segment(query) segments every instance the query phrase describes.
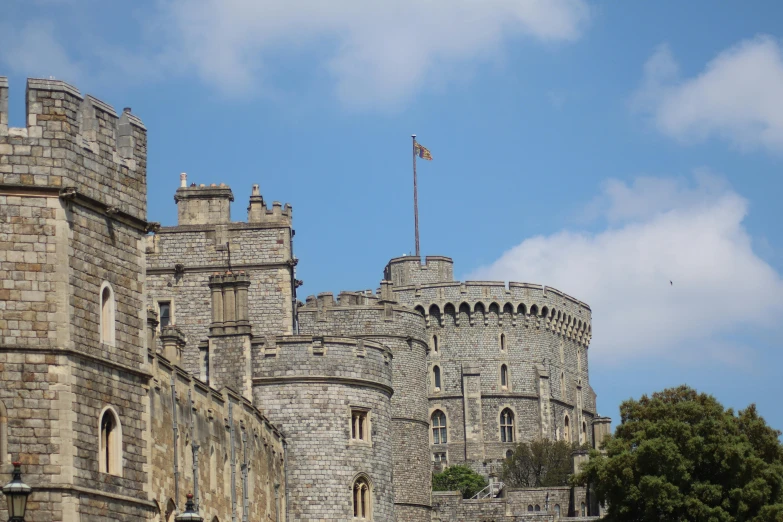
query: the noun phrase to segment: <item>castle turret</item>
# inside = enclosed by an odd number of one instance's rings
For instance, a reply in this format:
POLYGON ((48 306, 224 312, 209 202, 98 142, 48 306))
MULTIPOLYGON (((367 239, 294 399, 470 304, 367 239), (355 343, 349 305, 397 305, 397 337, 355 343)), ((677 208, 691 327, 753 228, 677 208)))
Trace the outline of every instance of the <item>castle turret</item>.
POLYGON ((276 336, 254 344, 254 368, 253 379, 255 404, 262 404, 271 420, 281 427, 289 444, 287 462, 289 512, 296 521, 343 521, 358 519, 380 522, 395 522, 393 479, 400 480, 392 468, 392 440, 389 434, 392 430, 392 353, 388 348, 374 341, 322 336, 276 336))
POLYGON ((394 393, 391 400, 392 422, 390 436, 393 447, 395 487, 395 512, 397 521, 416 522, 429 522, 431 515, 431 468, 428 446, 429 439, 426 376, 426 356, 427 346, 423 316, 411 308, 395 303, 391 283, 383 280, 379 296, 364 292, 341 292, 336 303, 331 293, 323 293, 307 299, 307 303, 299 309, 300 332, 310 335, 336 335, 375 341, 391 349, 394 355, 392 378, 394 393))

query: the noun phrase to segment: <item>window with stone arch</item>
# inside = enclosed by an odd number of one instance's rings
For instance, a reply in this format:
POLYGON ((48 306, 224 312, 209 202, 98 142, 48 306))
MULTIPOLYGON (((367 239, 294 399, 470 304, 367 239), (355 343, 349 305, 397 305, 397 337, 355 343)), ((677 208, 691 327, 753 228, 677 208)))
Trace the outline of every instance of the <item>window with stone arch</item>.
POLYGON ((107 406, 101 412, 99 424, 99 449, 98 447, 99 472, 118 476, 122 476, 122 441, 121 426, 118 415, 111 407, 107 406))
POLYGON ((104 282, 101 287, 100 296, 100 342, 110 346, 115 346, 115 312, 116 308, 114 290, 108 282, 104 282))
POLYGON ((564 439, 566 442, 570 442, 570 425, 569 416, 565 414, 564 419, 564 439))
POLYGON ((353 513, 354 519, 361 520, 372 520, 372 492, 370 483, 366 476, 361 475, 354 480, 352 488, 353 502, 353 513))
POLYGON ((558 517, 558 519, 561 515, 561 509, 559 504, 555 504, 554 508, 556 517, 558 517))
POLYGON ((506 389, 509 387, 509 383, 508 368, 506 364, 502 364, 500 368, 500 384, 502 389, 506 389))
POLYGON ((431 418, 432 434, 432 444, 446 444, 448 440, 447 437, 447 419, 445 413, 440 410, 435 410, 432 414, 431 418))
POLYGON ((514 442, 514 414, 510 408, 504 408, 500 415, 500 426, 501 442, 514 442))
POLYGON ((441 371, 438 365, 434 366, 433 367, 433 378, 434 390, 436 391, 440 391, 441 387, 441 371))
POLYGON ((438 352, 439 354, 439 342, 438 337, 437 335, 433 335, 432 340, 432 344, 433 352, 437 354, 438 352))
POLYGON ((501 333, 499 339, 501 353, 506 351, 506 337, 504 333, 501 333))

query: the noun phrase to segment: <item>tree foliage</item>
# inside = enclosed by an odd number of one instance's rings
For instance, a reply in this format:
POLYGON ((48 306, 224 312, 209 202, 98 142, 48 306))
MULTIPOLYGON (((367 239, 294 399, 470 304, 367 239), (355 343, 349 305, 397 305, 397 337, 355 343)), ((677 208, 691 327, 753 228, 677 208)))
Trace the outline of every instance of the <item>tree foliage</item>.
POLYGON ((511 487, 547 487, 566 486, 573 471, 572 456, 575 446, 565 441, 554 441, 547 439, 541 439, 526 443, 520 443, 515 449, 513 454, 503 462, 502 479, 505 484, 511 487))
POLYGON ((700 394, 685 385, 621 404, 621 423, 604 445, 606 455, 593 454, 579 478, 592 483, 598 499, 608 504, 607 521, 777 522, 783 522, 783 446, 778 439, 780 432, 769 427, 752 405, 736 414, 730 409, 726 409, 710 395, 700 394))
POLYGON ((441 472, 433 474, 432 479, 432 487, 433 491, 460 491, 464 498, 470 498, 488 485, 483 476, 477 473, 467 466, 463 465, 455 465, 447 468, 441 472))

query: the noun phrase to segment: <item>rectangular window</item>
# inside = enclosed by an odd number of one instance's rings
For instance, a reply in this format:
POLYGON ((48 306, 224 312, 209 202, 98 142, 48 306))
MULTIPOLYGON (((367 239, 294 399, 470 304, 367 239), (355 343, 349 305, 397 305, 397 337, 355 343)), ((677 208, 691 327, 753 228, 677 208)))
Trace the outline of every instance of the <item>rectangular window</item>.
POLYGON ((159 301, 159 325, 161 329, 171 324, 171 301, 159 301))
POLYGON ((434 461, 437 463, 441 463, 445 465, 447 461, 446 454, 445 452, 436 452, 438 453, 434 453, 434 461))
POLYGON ((351 439, 359 441, 369 441, 368 411, 363 410, 352 410, 351 415, 351 439))
POLYGON ((208 345, 203 345, 199 347, 200 355, 200 378, 204 383, 209 383, 209 349, 208 345))

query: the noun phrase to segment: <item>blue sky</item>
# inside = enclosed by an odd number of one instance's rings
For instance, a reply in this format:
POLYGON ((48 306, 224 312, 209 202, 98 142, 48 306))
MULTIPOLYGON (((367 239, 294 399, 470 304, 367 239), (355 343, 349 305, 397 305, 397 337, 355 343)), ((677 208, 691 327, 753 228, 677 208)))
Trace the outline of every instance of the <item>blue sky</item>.
POLYGON ((265 198, 294 205, 298 277, 306 282, 301 294, 377 287, 387 259, 413 251, 410 134, 415 132, 436 158, 419 169, 422 253, 454 257, 459 278, 529 281, 558 288, 592 305, 591 382, 599 396, 599 413, 617 418, 620 401, 684 382, 716 396, 725 404, 739 409, 754 401, 772 426, 782 430, 783 233, 780 197, 783 192, 783 6, 778 2, 619 2, 499 0, 362 2, 355 0, 276 2, 265 0, 164 0, 123 4, 93 0, 5 0, 0 21, 0 75, 10 76, 11 126, 24 125, 24 77, 55 76, 120 108, 130 105, 149 128, 149 219, 173 225, 177 216, 172 197, 183 170, 194 183, 227 183, 235 190, 234 219, 243 219, 251 185, 258 182, 265 198))

